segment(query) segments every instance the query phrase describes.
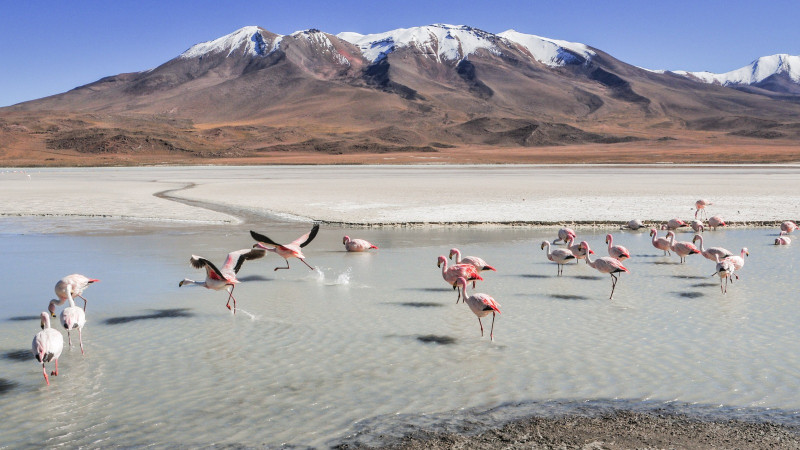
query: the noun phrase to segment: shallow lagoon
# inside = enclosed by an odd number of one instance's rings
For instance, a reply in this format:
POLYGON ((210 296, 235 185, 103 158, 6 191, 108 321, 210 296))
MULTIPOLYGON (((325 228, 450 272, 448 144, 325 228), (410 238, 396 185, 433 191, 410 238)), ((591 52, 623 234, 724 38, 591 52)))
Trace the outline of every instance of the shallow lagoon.
MULTIPOLYGON (((611 399, 648 403, 678 402, 726 409, 781 410, 782 420, 792 423, 800 403, 796 282, 797 248, 771 246, 775 232, 767 229, 735 229, 705 233, 708 245, 751 250, 740 279, 722 296, 712 263, 696 255, 683 264, 650 246, 647 232, 614 232, 617 243, 627 246, 633 256, 612 300, 608 300, 611 280, 583 264, 567 266, 561 278, 538 246, 542 239, 554 239, 556 228, 424 228, 348 229, 326 226, 305 252, 316 273, 294 260, 290 271, 272 271, 285 262, 274 255, 244 264, 235 292, 240 310, 234 317, 224 306, 226 294, 177 284, 184 277, 203 279, 204 273, 188 266, 189 255, 198 253, 220 264, 228 251, 251 246, 248 228, 288 242, 307 230, 307 225, 281 223, 189 228, 143 226, 93 220, 72 225, 40 219, 4 219, 0 232, 3 273, 11 280, 0 299, 0 355, 2 359, 0 438, 5 445, 140 445, 285 444, 325 446, 382 416, 424 421, 424 415, 532 401, 577 401, 611 399), (86 358, 76 348, 64 351, 59 364, 61 372, 47 388, 35 360, 25 355, 58 278, 74 271, 102 279, 87 290, 86 358), (502 310, 495 323, 495 342, 481 335, 474 316, 442 281, 435 259, 455 245, 465 254, 482 256, 499 271, 485 273, 476 290, 494 295, 502 310), (346 254, 340 241, 344 234, 370 240, 382 248, 370 254, 346 254)), ((598 254, 604 255, 604 230, 578 229, 598 254)), ((691 240, 691 233, 679 233, 679 240, 691 240)))

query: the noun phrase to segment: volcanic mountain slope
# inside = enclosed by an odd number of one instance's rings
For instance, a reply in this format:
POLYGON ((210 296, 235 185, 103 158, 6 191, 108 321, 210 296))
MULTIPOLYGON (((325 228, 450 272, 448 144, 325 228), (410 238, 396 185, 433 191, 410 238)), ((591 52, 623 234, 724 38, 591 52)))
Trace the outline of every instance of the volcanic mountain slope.
MULTIPOLYGON (((112 163, 116 154, 135 162, 141 155, 165 156, 168 161, 197 157, 259 157, 290 152, 308 152, 325 154, 411 152, 430 153, 467 146, 489 146, 501 149, 594 143, 652 142, 667 145, 675 136, 692 142, 722 135, 727 139, 795 139, 799 136, 800 99, 790 88, 775 96, 698 82, 685 74, 649 71, 629 65, 584 44, 549 39, 510 30, 496 35, 470 27, 439 24, 370 35, 351 33, 330 34, 311 29, 284 36, 249 26, 215 40, 193 46, 179 56, 151 70, 108 77, 69 92, 0 109, 0 157, 18 157, 40 152, 58 163, 65 155, 105 155, 112 163)), ((749 86, 751 90, 765 91, 763 86, 749 86)))

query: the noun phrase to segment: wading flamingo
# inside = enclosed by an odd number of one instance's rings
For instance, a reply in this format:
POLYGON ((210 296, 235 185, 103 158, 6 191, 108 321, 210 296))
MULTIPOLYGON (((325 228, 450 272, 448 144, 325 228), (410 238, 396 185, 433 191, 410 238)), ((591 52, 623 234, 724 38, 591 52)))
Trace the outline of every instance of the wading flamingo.
POLYGON ((713 203, 708 201, 709 200, 702 199, 698 199, 695 204, 696 208, 695 214, 695 218, 697 218, 698 214, 702 211, 701 218, 704 214, 705 215, 707 219, 707 214, 705 210, 706 206, 713 205, 713 203))
POLYGON ((612 234, 607 234, 605 242, 608 244, 608 252, 611 257, 621 262, 625 260, 630 258, 630 254, 628 250, 623 246, 617 245, 613 245, 613 238, 612 234))
POLYGON ((718 227, 722 227, 726 226, 726 223, 722 217, 718 216, 713 216, 709 218, 708 219, 708 223, 710 227, 714 230, 718 227))
POLYGON ((47 312, 40 313, 40 323, 42 330, 35 335, 32 342, 32 352, 37 361, 41 363, 44 377, 47 384, 49 387, 49 380, 47 372, 45 368, 45 363, 55 361, 55 370, 49 375, 58 376, 58 360, 63 350, 63 336, 57 331, 50 326, 50 318, 47 312))
POLYGON ((704 248, 703 237, 699 235, 695 235, 692 242, 695 243, 698 239, 700 242, 699 250, 703 256, 711 261, 716 261, 718 255, 720 259, 723 259, 733 255, 733 253, 726 249, 721 247, 713 247, 706 249, 704 248))
POLYGON ((734 271, 735 271, 734 263, 728 258, 720 260, 718 255, 716 258, 716 272, 710 276, 720 276, 720 287, 723 294, 727 294, 727 290, 728 278, 732 279, 735 275, 734 271), (723 279, 725 280, 725 284, 723 289, 723 279))
POLYGON ((749 257, 749 251, 746 247, 741 249, 740 255, 735 255, 726 258, 734 263, 734 270, 737 271, 741 270, 745 263, 745 256, 749 257))
POLYGON ((644 227, 644 225, 641 220, 637 219, 632 219, 624 225, 619 228, 622 229, 626 229, 637 230, 644 227))
POLYGON ((705 231, 704 230, 704 223, 699 220, 695 219, 690 223, 690 227, 697 233, 705 231))
POLYGON ((558 230, 558 238, 553 241, 553 245, 560 241, 567 242, 570 236, 574 239, 576 238, 576 234, 574 230, 570 228, 564 227, 558 230))
POLYGON ((196 255, 192 255, 190 259, 190 264, 196 269, 205 268, 206 272, 206 279, 202 282, 196 281, 186 278, 179 282, 179 287, 188 284, 199 285, 214 290, 227 290, 229 294, 228 302, 226 304, 227 309, 231 309, 230 302, 233 298, 233 313, 236 314, 236 300, 232 293, 236 284, 240 282, 236 278, 236 274, 246 260, 251 260, 263 257, 267 252, 263 249, 243 249, 229 253, 221 270, 216 267, 213 263, 206 259, 196 255))
POLYGON ((378 249, 378 247, 365 240, 361 239, 352 239, 348 236, 343 236, 343 244, 348 252, 363 252, 370 249, 378 249))
POLYGON ((775 239, 774 244, 775 245, 791 245, 791 238, 787 235, 783 235, 778 238, 775 239))
MULTIPOLYGON (((602 273, 610 274, 612 281, 612 290, 609 299, 612 299, 616 284, 618 279, 615 273, 628 272, 630 271, 623 266, 621 262, 616 259, 609 257, 600 257, 593 261, 591 260, 591 256, 587 255, 586 259, 589 266, 597 270, 602 273)), ((582 241, 581 245, 585 246, 587 252, 591 251, 586 241, 582 241)))
POLYGON ((786 233, 787 234, 791 234, 794 230, 798 228, 798 227, 794 222, 790 221, 785 221, 781 223, 780 227, 781 231, 786 233))
MULTIPOLYGON (((90 284, 101 281, 96 279, 92 279, 80 274, 71 274, 63 278, 56 283, 54 290, 58 300, 57 305, 60 306, 66 302, 67 298, 67 288, 71 286, 71 292, 74 297, 79 297, 85 301, 83 309, 85 312, 88 301, 82 294, 82 293, 90 284)), ((54 313, 51 317, 55 317, 54 313)))
POLYGON ((273 241, 268 237, 250 230, 251 236, 258 242, 253 246, 275 253, 285 259, 287 263, 287 267, 277 267, 273 270, 285 269, 289 269, 289 258, 298 258, 307 266, 312 270, 315 269, 305 262, 305 257, 300 249, 309 244, 315 237, 319 230, 319 224, 315 223, 310 232, 305 234, 288 244, 279 244, 273 241), (265 246, 264 243, 274 246, 274 247, 265 246))
POLYGON ((567 246, 566 249, 570 251, 574 255, 576 259, 576 265, 580 259, 585 259, 586 253, 584 249, 578 244, 574 244, 574 238, 570 237, 567 242, 567 246))
POLYGON ((542 241, 540 248, 543 249, 547 246, 547 251, 546 255, 549 260, 557 263, 557 276, 561 276, 563 272, 563 266, 570 261, 577 258, 570 250, 566 249, 557 249, 551 250, 551 245, 549 241, 542 241))
MULTIPOLYGON (((458 278, 462 277, 473 282, 473 288, 475 285, 475 280, 483 280, 475 266, 468 264, 457 264, 448 267, 447 259, 443 255, 439 255, 437 263, 437 267, 441 267, 442 271, 442 276, 445 281, 455 289, 458 278)), ((459 290, 457 301, 457 304, 461 298, 461 294, 459 290)))
POLYGON ((667 234, 667 238, 670 243, 670 249, 676 253, 680 258, 680 262, 684 264, 686 256, 693 254, 698 254, 702 252, 692 243, 684 241, 675 241, 675 233, 670 230, 667 234))
POLYGON ((457 285, 460 289, 460 295, 464 298, 466 303, 474 314, 477 316, 481 330, 482 337, 484 334, 481 318, 486 316, 491 312, 493 316, 491 329, 490 332, 490 337, 493 342, 493 326, 496 314, 500 314, 499 305, 491 296, 483 293, 475 293, 468 297, 466 290, 467 280, 460 276, 457 280, 457 285))
POLYGON ((452 259, 455 255, 455 264, 469 264, 474 266, 479 272, 487 270, 496 271, 494 267, 489 265, 481 258, 473 256, 466 256, 462 258, 460 250, 456 248, 450 249, 449 258, 452 259))
MULTIPOLYGON (((60 322, 67 331, 68 337, 68 345, 72 348, 70 330, 77 328, 79 333, 79 341, 82 355, 85 355, 82 340, 82 329, 85 324, 86 319, 84 310, 76 306, 73 298, 71 294, 71 289, 69 286, 66 291, 68 296, 67 300, 70 304, 60 313, 60 322)), ((51 300, 49 308, 50 313, 54 315, 57 300, 51 300)))
POLYGON ((676 218, 672 218, 674 219, 671 219, 665 224, 661 226, 661 230, 668 230, 673 231, 681 227, 689 226, 683 220, 676 218))
POLYGON ((669 240, 663 237, 657 237, 658 232, 655 228, 651 228, 650 235, 652 239, 651 243, 656 249, 663 250, 665 256, 669 254, 671 255, 670 250, 670 244, 669 240))

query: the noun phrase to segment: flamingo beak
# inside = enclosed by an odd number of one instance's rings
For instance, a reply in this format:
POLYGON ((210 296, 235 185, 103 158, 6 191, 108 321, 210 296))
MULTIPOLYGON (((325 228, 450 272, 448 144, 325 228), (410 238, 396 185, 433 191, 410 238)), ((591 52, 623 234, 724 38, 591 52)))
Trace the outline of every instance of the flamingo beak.
POLYGON ((596 253, 592 250, 589 250, 590 255, 591 254, 595 254, 596 253))

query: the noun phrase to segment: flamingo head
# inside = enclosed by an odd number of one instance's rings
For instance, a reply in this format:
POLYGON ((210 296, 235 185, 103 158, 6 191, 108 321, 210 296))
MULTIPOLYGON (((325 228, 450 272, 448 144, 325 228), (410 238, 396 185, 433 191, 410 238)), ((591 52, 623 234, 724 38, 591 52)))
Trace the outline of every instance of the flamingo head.
POLYGON ((665 224, 662 224, 660 229, 663 230, 667 230, 668 228, 669 227, 665 224))
POLYGON ((671 230, 667 232, 666 236, 669 240, 670 237, 675 237, 675 233, 671 230))
POLYGON ((550 244, 549 243, 548 241, 542 241, 542 242, 540 246, 541 250, 542 249, 546 248, 544 247, 550 244))
POLYGON ((459 253, 460 253, 458 249, 454 248, 450 249, 450 250, 448 258, 451 259, 453 258, 453 256, 459 253))
MULTIPOLYGON (((40 327, 43 329, 48 328, 50 324, 50 320, 49 316, 47 312, 42 312, 40 315, 40 327)), ((54 311, 54 307, 51 303, 51 306, 54 311)), ((55 317, 55 315, 52 316, 55 317)))
POLYGON ((613 238, 611 234, 607 234, 606 238, 605 239, 605 243, 608 244, 610 240, 614 239, 613 238))
POLYGON ((693 243, 694 243, 698 240, 702 240, 702 236, 698 234, 697 234, 693 237, 692 242, 693 243))
POLYGON ((746 256, 749 257, 749 251, 746 247, 742 249, 742 253, 746 256))
POLYGON ((587 253, 591 253, 591 254, 595 253, 589 248, 589 245, 587 241, 582 241, 580 244, 580 248, 584 249, 587 253))
POLYGON ((50 301, 48 308, 48 310, 52 316, 53 317, 55 318, 56 316, 55 312, 56 308, 56 303, 59 301, 54 299, 50 301))
POLYGON ((350 241, 350 237, 346 235, 343 238, 343 244, 345 245, 350 241))
POLYGON ((439 256, 438 258, 437 267, 441 267, 441 266, 443 263, 446 264, 447 259, 443 256, 439 256))
POLYGON ((657 235, 657 231, 656 228, 651 228, 649 233, 651 237, 657 235))

